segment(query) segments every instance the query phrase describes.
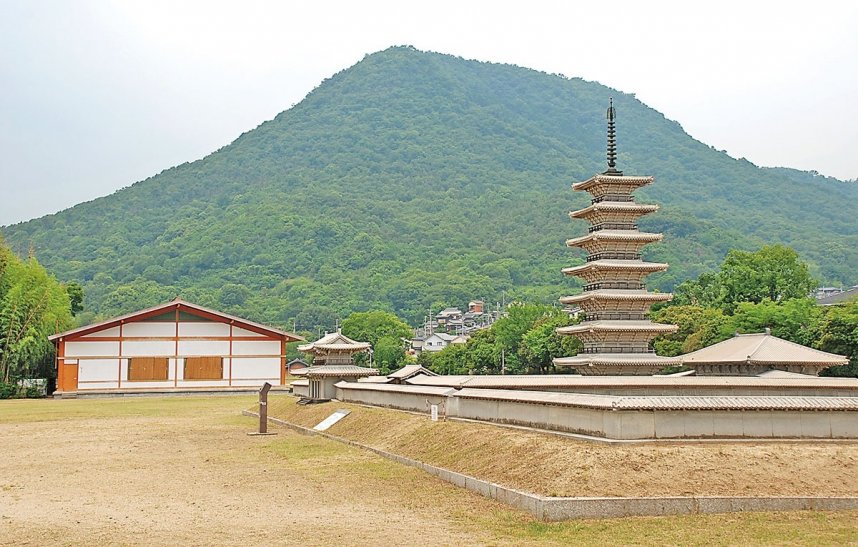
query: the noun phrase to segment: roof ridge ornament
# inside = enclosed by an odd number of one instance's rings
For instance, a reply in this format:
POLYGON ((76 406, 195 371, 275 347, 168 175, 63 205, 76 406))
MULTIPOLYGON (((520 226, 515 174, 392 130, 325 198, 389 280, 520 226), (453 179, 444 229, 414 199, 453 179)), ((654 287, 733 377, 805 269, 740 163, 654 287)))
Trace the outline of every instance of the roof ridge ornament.
POLYGON ((608 169, 602 174, 612 176, 622 176, 623 172, 616 169, 617 148, 616 144, 615 121, 616 115, 611 96, 606 115, 608 121, 607 138, 607 159, 608 169))

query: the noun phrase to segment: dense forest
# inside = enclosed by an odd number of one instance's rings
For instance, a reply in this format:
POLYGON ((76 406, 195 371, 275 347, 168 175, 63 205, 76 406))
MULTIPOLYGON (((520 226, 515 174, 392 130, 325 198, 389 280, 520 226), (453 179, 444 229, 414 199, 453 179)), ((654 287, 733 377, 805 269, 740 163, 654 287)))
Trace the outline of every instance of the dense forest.
POLYGON ((42 218, 0 229, 13 249, 24 257, 31 246, 40 262, 63 282, 80 282, 87 296, 80 322, 142 308, 180 295, 188 300, 302 332, 327 327, 357 311, 388 310, 416 325, 430 309, 480 298, 492 303, 502 298, 549 304, 577 289, 576 281, 564 279, 558 270, 584 260, 562 243, 586 230, 585 222, 571 222, 565 213, 583 206, 588 197, 571 191, 569 185, 604 169, 605 107, 611 96, 618 111, 619 167, 629 174, 654 175, 657 183, 639 192, 639 201, 660 203, 663 210, 642 220, 641 229, 665 232, 665 242, 648 248, 647 259, 670 262, 672 268, 651 278, 651 287, 666 290, 717 267, 730 249, 755 249, 778 242, 795 248, 817 279, 829 284, 858 284, 858 228, 853 209, 842 204, 858 202, 858 185, 787 169, 762 169, 743 159, 737 160, 690 137, 680 126, 631 96, 592 82, 512 66, 477 62, 398 46, 372 55, 318 85, 303 101, 203 159, 175 167, 110 195, 42 218))

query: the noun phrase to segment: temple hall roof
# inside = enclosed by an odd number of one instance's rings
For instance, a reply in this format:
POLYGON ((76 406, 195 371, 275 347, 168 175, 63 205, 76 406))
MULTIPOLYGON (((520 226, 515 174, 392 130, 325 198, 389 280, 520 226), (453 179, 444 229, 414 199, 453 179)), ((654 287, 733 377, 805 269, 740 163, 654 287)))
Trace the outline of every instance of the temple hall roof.
POLYGON ((771 365, 796 363, 823 364, 827 366, 848 364, 848 359, 844 356, 825 352, 782 339, 768 333, 740 334, 721 342, 682 356, 683 364, 692 367, 696 365, 710 363, 745 363, 765 365, 771 365))

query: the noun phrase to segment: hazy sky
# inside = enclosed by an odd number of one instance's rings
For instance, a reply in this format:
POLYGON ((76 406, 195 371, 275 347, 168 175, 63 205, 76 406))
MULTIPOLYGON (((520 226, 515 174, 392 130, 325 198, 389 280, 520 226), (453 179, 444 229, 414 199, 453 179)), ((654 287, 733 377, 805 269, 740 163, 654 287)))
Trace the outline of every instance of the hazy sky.
POLYGON ((597 81, 630 93, 681 124, 694 138, 760 165, 796 167, 846 179, 858 178, 858 3, 842 1, 714 2, 567 2, 365 1, 358 2, 170 1, 0 0, 0 226, 40 216, 107 194, 180 163, 201 158, 296 103, 325 78, 359 61, 366 54, 400 44, 486 61, 503 62, 597 81))

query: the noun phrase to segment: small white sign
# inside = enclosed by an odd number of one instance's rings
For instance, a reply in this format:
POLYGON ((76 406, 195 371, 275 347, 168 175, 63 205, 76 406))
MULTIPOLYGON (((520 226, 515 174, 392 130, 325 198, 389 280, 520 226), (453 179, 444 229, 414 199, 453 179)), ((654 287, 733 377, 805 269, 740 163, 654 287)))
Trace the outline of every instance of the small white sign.
POLYGON ((438 421, 438 405, 430 405, 431 421, 438 421))
POLYGON ((344 409, 339 409, 333 413, 313 428, 314 430, 321 431, 325 431, 335 424, 350 413, 350 410, 344 409))

